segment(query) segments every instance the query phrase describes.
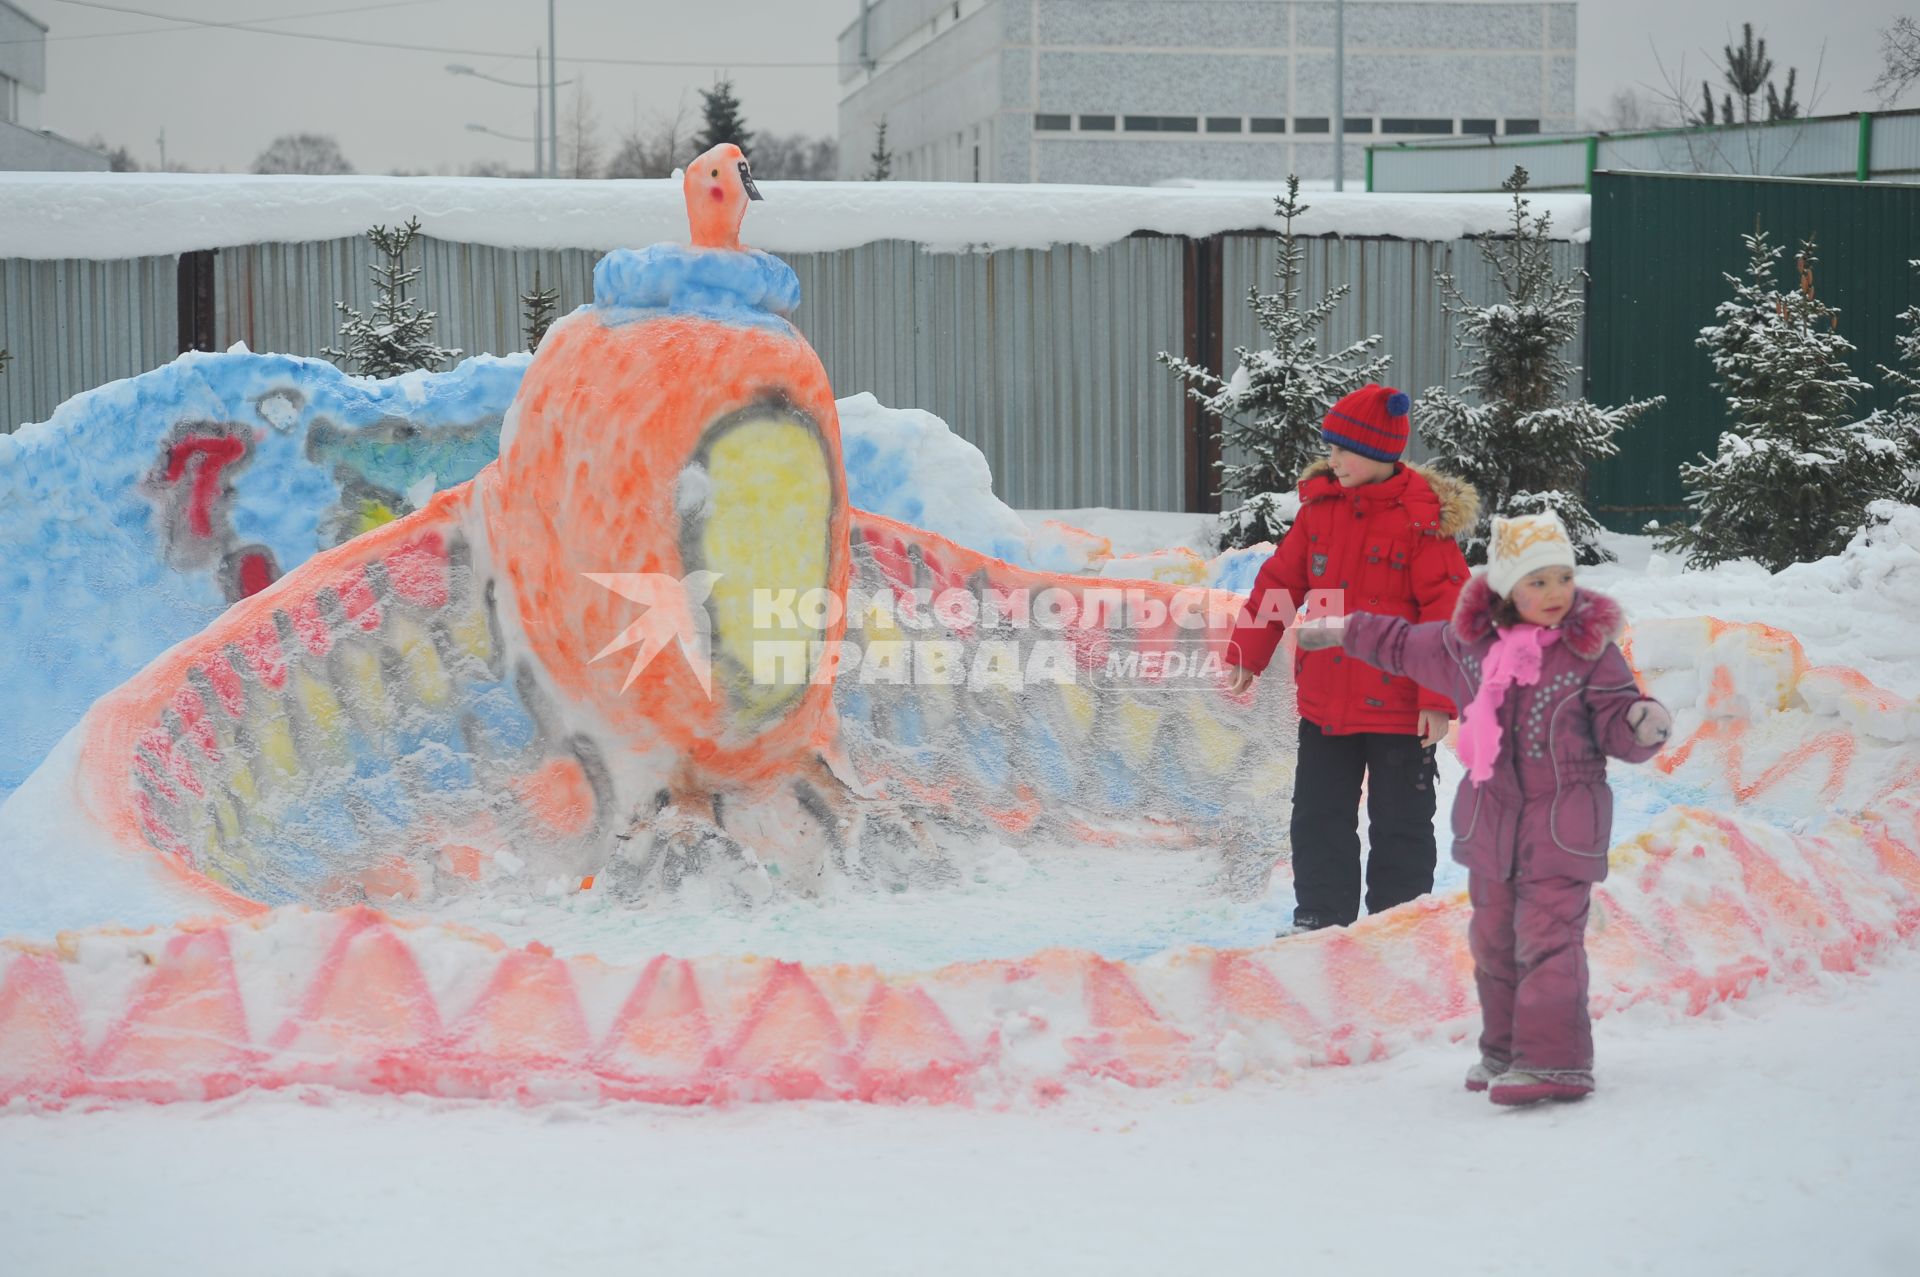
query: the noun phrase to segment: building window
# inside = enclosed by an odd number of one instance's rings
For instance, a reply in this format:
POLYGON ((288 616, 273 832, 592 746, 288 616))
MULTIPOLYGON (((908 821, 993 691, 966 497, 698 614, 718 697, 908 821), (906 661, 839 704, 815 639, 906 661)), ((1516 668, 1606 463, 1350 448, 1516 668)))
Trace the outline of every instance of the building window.
POLYGON ((976 143, 972 148, 972 181, 978 183, 981 179, 981 147, 976 143))
POLYGON ((1505 131, 1508 135, 1535 134, 1540 133, 1540 123, 1538 119, 1516 119, 1510 118, 1505 120, 1505 131))
POLYGON ((1208 117, 1206 123, 1206 131, 1210 133, 1238 133, 1243 131, 1243 120, 1239 117, 1208 117))
POLYGON ((1330 132, 1330 121, 1328 117, 1294 117, 1293 128, 1296 133, 1322 134, 1330 132))
POLYGON ((1110 114, 1096 115, 1083 114, 1079 116, 1079 127, 1081 131, 1115 131, 1116 117, 1110 114))
POLYGON ((1035 114, 1034 119, 1034 126, 1037 131, 1069 131, 1072 126, 1072 116, 1065 114, 1035 114))
POLYGON ((1287 130, 1285 118, 1268 117, 1253 117, 1250 121, 1250 131, 1254 133, 1283 133, 1287 130))
POLYGON ((0 75, 0 122, 16 123, 18 119, 18 86, 16 81, 4 75, 0 75))
POLYGON ((1491 136, 1497 132, 1498 120, 1489 118, 1470 118, 1462 120, 1461 129, 1462 134, 1491 136))
POLYGON ((1196 117, 1186 116, 1166 116, 1128 115, 1123 117, 1123 126, 1126 131, 1133 132, 1156 131, 1181 132, 1198 132, 1198 122, 1196 117))
POLYGON ((1361 118, 1349 117, 1345 119, 1345 132, 1350 133, 1372 133, 1374 129, 1374 120, 1370 117, 1361 118))
POLYGON ((1381 132, 1389 134, 1450 134, 1454 132, 1454 122, 1450 119, 1422 118, 1389 118, 1381 120, 1381 132))

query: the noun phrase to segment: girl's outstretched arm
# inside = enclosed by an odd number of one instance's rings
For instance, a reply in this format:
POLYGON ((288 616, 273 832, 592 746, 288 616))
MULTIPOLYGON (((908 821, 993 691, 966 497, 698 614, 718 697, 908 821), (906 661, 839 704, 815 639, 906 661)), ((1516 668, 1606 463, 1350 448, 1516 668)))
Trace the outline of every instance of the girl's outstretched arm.
POLYGON ((1423 687, 1457 704, 1467 704, 1473 696, 1466 672, 1448 645, 1449 621, 1435 621, 1414 625, 1398 618, 1358 611, 1346 617, 1341 643, 1350 655, 1389 674, 1411 678, 1423 687))
POLYGON ((1583 693, 1595 741, 1603 753, 1632 763, 1644 762, 1656 755, 1664 744, 1671 719, 1666 708, 1643 692, 1619 647, 1610 644, 1599 660, 1583 693))

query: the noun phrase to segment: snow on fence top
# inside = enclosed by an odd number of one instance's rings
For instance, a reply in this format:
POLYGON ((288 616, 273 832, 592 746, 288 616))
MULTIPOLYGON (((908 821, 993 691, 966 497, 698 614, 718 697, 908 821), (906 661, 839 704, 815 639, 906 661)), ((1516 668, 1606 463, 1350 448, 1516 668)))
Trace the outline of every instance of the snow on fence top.
MULTIPOLYGON (((518 179, 63 173, 0 173, 0 258, 97 259, 153 256, 255 243, 322 241, 358 235, 370 226, 419 217, 426 233, 438 239, 508 248, 599 249, 687 239, 683 196, 679 180, 553 181, 518 179)), ((754 246, 777 252, 829 251, 881 240, 907 240, 937 251, 1048 246, 1059 242, 1101 246, 1140 230, 1192 236, 1276 228, 1271 194, 1257 188, 1195 189, 1096 186, 774 181, 761 184, 768 198, 751 212, 744 235, 754 246)), ((1379 194, 1314 192, 1297 227, 1305 235, 1448 240, 1505 229, 1510 214, 1507 198, 1497 194, 1379 194)), ((1552 213, 1554 237, 1583 241, 1591 218, 1586 195, 1536 195, 1535 208, 1552 213)))

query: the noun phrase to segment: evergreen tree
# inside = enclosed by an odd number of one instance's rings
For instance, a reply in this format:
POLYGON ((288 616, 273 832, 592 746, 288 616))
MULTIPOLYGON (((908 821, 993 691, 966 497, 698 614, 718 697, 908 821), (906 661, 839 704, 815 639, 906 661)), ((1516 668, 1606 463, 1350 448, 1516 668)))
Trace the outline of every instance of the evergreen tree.
POLYGON ((1718 66, 1726 89, 1716 110, 1711 83, 1702 81, 1702 108, 1696 121, 1707 125, 1753 123, 1764 101, 1764 118, 1767 122, 1798 119, 1802 114, 1802 105, 1796 99, 1797 69, 1789 67, 1783 93, 1771 80, 1775 65, 1768 54, 1765 38, 1755 39, 1752 23, 1743 23, 1743 38, 1740 44, 1723 46, 1724 63, 1718 66))
POLYGON ((1568 527, 1580 562, 1592 565, 1612 557, 1598 542, 1599 525, 1583 499, 1590 465, 1617 452, 1616 435, 1663 399, 1657 397, 1605 409, 1581 399, 1563 399, 1579 370, 1562 353, 1580 332, 1585 272, 1556 278, 1548 236, 1551 215, 1529 216, 1526 169, 1517 167, 1503 186, 1513 199, 1510 233, 1480 240, 1479 252, 1500 284, 1504 296, 1489 305, 1469 301, 1450 272, 1437 274, 1448 317, 1455 323, 1454 343, 1466 355, 1462 375, 1478 402, 1471 405, 1442 386, 1426 391, 1415 420, 1438 465, 1472 482, 1481 497, 1481 520, 1465 544, 1471 561, 1484 561, 1492 517, 1554 511, 1568 527))
POLYGON ((732 80, 722 78, 711 91, 701 90, 704 125, 692 148, 696 156, 723 142, 731 142, 750 154, 752 134, 745 125, 740 102, 734 95, 732 80))
POLYGON ((365 234, 386 260, 371 267, 376 294, 374 310, 370 317, 340 301, 334 304, 342 317, 339 348, 325 348, 321 354, 360 375, 385 378, 416 369, 435 371, 460 355, 460 350, 441 348, 432 340, 436 312, 419 310, 417 301, 407 293, 420 274, 420 268, 405 269, 404 258, 421 228, 416 218, 394 229, 376 225, 365 234))
POLYGON ((1853 404, 1868 385, 1850 372, 1845 358, 1855 347, 1837 332, 1838 312, 1816 295, 1814 243, 1807 240, 1796 257, 1797 282, 1783 291, 1777 278, 1782 249, 1761 232, 1743 237, 1750 256, 1745 278, 1727 275, 1736 295, 1715 310, 1720 323, 1704 328, 1697 342, 1709 352, 1734 425, 1720 436, 1716 455, 1680 469, 1695 522, 1668 531, 1661 548, 1686 554, 1690 566, 1705 567, 1739 558, 1753 558, 1772 570, 1839 552, 1867 521, 1867 507, 1877 499, 1897 495, 1904 482, 1908 450, 1894 425, 1878 414, 1863 421, 1852 420, 1853 404))
POLYGON ((541 289, 540 275, 537 271, 531 292, 521 295, 524 311, 527 350, 536 351, 552 323, 557 306, 558 288, 541 289))
POLYGON ((887 124, 883 117, 877 124, 875 146, 870 155, 870 168, 866 176, 868 180, 881 181, 890 180, 893 157, 887 143, 887 124))
MULTIPOLYGON (((1901 369, 1880 365, 1879 369, 1888 386, 1902 392, 1894 409, 1875 413, 1870 420, 1901 449, 1903 456, 1896 464, 1904 471, 1904 478, 1896 484, 1896 499, 1912 504, 1920 504, 1920 305, 1911 305, 1897 317, 1906 329, 1894 338, 1901 369)), ((1913 259, 1908 265, 1920 272, 1920 259, 1913 259)))
POLYGON ((1320 424, 1334 401, 1355 388, 1381 379, 1390 359, 1373 353, 1382 339, 1376 334, 1322 354, 1322 329, 1350 290, 1346 284, 1330 290, 1313 305, 1302 308, 1304 253, 1294 230, 1294 220, 1309 209, 1298 201, 1299 179, 1290 175, 1285 197, 1276 197, 1276 215, 1283 219, 1274 272, 1278 292, 1267 296, 1250 286, 1247 300, 1270 347, 1261 350, 1235 349, 1240 369, 1226 382, 1205 367, 1164 352, 1158 358, 1187 384, 1187 395, 1224 423, 1223 444, 1230 453, 1246 456, 1245 462, 1219 462, 1222 494, 1239 500, 1222 518, 1222 548, 1235 548, 1279 539, 1292 519, 1286 504, 1305 468, 1324 453, 1320 424))

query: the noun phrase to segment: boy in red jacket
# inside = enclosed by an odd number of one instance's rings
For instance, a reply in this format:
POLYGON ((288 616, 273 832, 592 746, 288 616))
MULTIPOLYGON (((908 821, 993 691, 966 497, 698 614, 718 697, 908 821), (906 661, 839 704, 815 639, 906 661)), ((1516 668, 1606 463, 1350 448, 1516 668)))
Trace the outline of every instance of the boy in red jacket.
MULTIPOLYGON (((1478 498, 1471 486, 1451 476, 1400 463, 1410 432, 1408 395, 1371 383, 1339 400, 1322 421, 1329 454, 1300 477, 1300 514, 1258 576, 1229 644, 1230 688, 1241 692, 1264 670, 1302 604, 1310 617, 1344 616, 1349 609, 1396 616, 1415 623, 1449 618, 1470 571, 1456 540, 1477 518, 1478 498)), ((1362 784, 1367 783, 1370 850, 1366 871, 1365 908, 1373 914, 1430 892, 1438 853, 1434 831, 1436 751, 1455 709, 1449 700, 1335 650, 1295 652, 1294 674, 1301 717, 1291 824, 1297 931, 1353 923, 1361 905, 1360 847, 1357 828, 1362 784)))

